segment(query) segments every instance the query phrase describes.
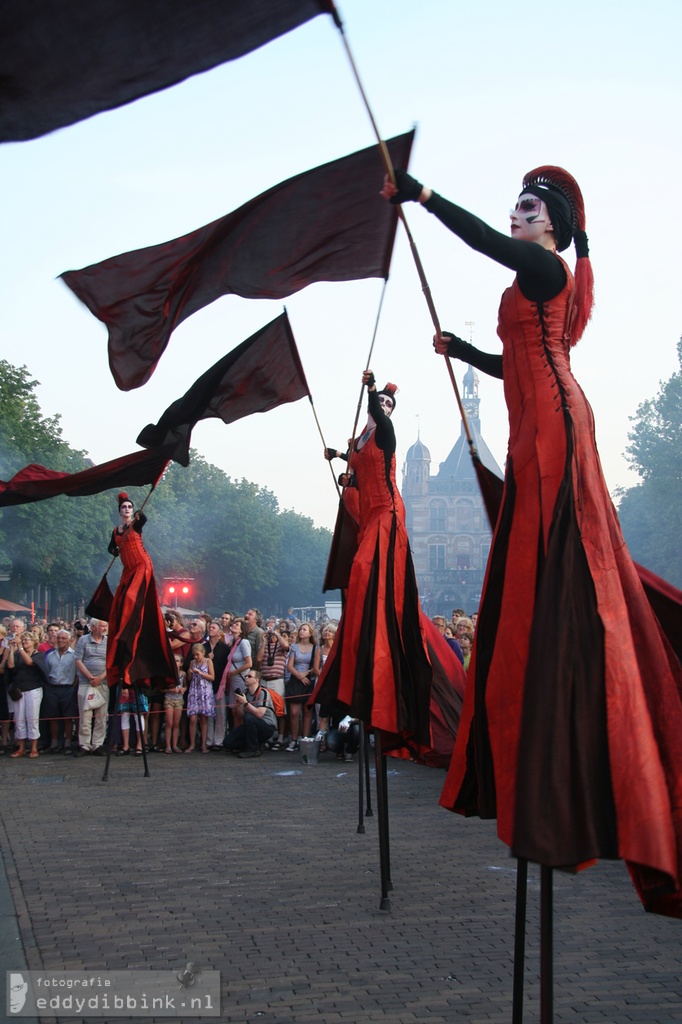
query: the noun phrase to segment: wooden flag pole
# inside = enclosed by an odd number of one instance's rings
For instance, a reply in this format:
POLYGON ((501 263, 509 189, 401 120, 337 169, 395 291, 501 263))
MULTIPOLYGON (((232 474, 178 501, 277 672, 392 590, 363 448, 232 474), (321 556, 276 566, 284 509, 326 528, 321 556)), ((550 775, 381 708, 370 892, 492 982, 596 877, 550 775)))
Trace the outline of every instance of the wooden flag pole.
MULTIPOLYGON (((373 332, 366 363, 365 371, 370 370, 372 357, 377 335, 379 323, 386 291, 388 281, 385 277, 382 289, 373 332)), ((361 385, 352 432, 350 443, 350 450, 351 456, 354 449, 354 443, 356 438, 359 419, 361 412, 364 394, 364 385, 361 385)), ((349 469, 350 467, 350 458, 349 460, 349 469)))
MULTIPOLYGON (((332 0, 328 0, 329 10, 340 33, 347 56, 375 134, 386 173, 392 183, 396 185, 392 162, 386 144, 381 136, 356 66, 344 29, 340 16, 332 0)), ((436 334, 442 334, 440 323, 420 256, 407 222, 403 208, 398 205, 398 216, 404 226, 423 292, 436 334)), ((444 355, 445 361, 472 457, 477 459, 478 455, 466 412, 463 405, 454 373, 449 357, 444 355)))

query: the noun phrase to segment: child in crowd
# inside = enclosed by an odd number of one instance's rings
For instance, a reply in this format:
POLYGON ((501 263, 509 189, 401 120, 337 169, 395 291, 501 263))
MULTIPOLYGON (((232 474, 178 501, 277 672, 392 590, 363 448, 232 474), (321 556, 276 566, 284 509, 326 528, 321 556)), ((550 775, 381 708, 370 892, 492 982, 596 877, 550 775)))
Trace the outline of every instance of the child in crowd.
POLYGON ((118 756, 126 755, 130 752, 129 741, 131 714, 134 718, 137 734, 135 755, 142 756, 142 747, 146 734, 148 706, 148 700, 146 695, 138 691, 137 696, 139 703, 140 720, 142 727, 141 733, 138 725, 136 695, 134 688, 121 686, 118 707, 120 718, 122 741, 122 748, 117 752, 118 756))
POLYGON ((178 667, 178 684, 166 690, 164 696, 165 724, 165 733, 166 739, 165 754, 181 753, 179 746, 179 732, 184 703, 184 695, 187 689, 186 682, 186 675, 183 669, 183 656, 179 653, 175 655, 175 660, 178 667))
POLYGON ((213 689, 214 671, 213 663, 207 658, 204 643, 195 643, 192 648, 193 657, 189 667, 189 686, 187 704, 187 713, 189 720, 189 745, 184 753, 192 753, 195 747, 197 716, 199 720, 201 735, 201 747, 202 753, 208 753, 207 739, 208 717, 215 718, 215 701, 213 689))

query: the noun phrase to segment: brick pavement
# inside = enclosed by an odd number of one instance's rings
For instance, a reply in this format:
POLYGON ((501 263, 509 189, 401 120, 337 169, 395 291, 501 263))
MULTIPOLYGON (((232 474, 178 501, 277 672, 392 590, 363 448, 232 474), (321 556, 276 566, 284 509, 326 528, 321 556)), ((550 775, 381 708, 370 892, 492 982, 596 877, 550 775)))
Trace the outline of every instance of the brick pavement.
MULTIPOLYGON (((101 783, 102 759, 43 756, 37 761, 0 759, 0 842, 29 969, 183 968, 188 960, 222 971, 222 1019, 232 1024, 261 1021, 265 1024, 478 1024, 510 1021, 515 870, 491 822, 460 818, 437 807, 444 772, 390 760, 391 847, 394 885, 389 912, 381 912, 376 817, 367 819, 365 835, 357 834, 357 766, 342 764, 326 753, 317 766, 303 766, 296 755, 281 752, 246 761, 217 754, 150 758, 151 778, 144 779, 141 758, 112 759, 110 782, 101 783)), ((602 863, 579 876, 555 875, 555 1022, 682 1023, 682 923, 644 914, 622 863, 602 863)), ((539 1021, 538 948, 538 870, 530 868, 525 1022, 539 1021)))

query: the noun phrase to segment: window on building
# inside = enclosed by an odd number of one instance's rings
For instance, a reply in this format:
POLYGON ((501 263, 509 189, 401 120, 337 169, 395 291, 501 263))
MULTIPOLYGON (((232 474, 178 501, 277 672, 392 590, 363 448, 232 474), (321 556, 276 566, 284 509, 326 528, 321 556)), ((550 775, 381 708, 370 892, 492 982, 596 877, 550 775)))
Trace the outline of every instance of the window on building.
POLYGON ((447 508, 445 502, 441 501, 436 501, 430 504, 430 531, 433 532, 441 533, 446 531, 447 508))
POLYGON ((429 546, 429 570, 431 573, 439 571, 445 570, 446 566, 445 551, 445 544, 433 544, 429 546))
POLYGON ((458 537, 456 543, 456 567, 459 569, 468 569, 472 566, 473 546, 472 537, 458 537))
POLYGON ((465 531, 470 533, 473 529, 474 507, 472 502, 468 500, 462 500, 457 502, 455 509, 455 532, 460 532, 465 531))

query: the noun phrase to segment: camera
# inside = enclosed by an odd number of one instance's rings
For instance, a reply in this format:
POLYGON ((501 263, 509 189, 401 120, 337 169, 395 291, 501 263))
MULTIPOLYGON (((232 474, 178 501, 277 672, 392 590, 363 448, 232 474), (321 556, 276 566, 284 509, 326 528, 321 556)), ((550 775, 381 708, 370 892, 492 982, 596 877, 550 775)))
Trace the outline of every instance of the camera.
POLYGON ((244 696, 243 691, 241 688, 236 688, 234 692, 235 692, 236 695, 244 696))

